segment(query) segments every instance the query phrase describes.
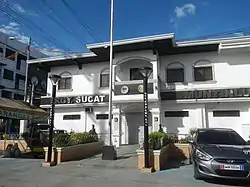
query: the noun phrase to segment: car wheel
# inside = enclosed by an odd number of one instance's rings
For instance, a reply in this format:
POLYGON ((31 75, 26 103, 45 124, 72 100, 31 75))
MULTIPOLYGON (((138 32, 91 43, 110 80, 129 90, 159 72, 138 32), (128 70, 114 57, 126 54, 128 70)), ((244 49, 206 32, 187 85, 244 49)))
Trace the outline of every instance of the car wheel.
POLYGON ((194 167, 193 165, 194 169, 194 178, 197 180, 202 180, 202 177, 201 177, 197 167, 194 163, 194 167))

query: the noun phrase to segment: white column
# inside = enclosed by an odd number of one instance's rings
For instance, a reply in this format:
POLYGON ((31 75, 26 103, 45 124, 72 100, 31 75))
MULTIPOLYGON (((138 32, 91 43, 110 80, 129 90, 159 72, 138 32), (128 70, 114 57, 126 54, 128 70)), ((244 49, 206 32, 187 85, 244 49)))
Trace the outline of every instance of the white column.
POLYGON ((121 127, 120 129, 121 118, 120 109, 113 109, 113 113, 112 126, 112 137, 113 145, 117 147, 119 147, 121 143, 121 135, 120 131, 121 127))
POLYGON ((20 135, 26 132, 27 132, 27 127, 28 121, 26 120, 20 120, 20 126, 19 133, 20 135))
POLYGON ((153 108, 150 110, 152 117, 152 131, 155 132, 159 130, 159 127, 161 119, 160 119, 161 117, 160 112, 160 108, 153 108))
POLYGON ((153 79, 157 80, 158 78, 158 62, 156 59, 155 61, 151 61, 151 63, 153 67, 153 79))

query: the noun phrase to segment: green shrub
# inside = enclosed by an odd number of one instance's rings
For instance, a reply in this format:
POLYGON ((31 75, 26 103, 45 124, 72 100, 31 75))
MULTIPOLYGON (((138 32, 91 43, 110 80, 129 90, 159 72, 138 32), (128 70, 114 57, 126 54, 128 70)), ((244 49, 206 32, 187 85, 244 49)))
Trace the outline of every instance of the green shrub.
POLYGON ((195 132, 196 132, 197 128, 192 128, 189 130, 189 134, 192 138, 195 132))
POLYGON ((171 143, 171 142, 168 135, 166 133, 162 132, 153 132, 149 134, 149 145, 150 149, 157 150, 161 149, 162 147, 167 145, 167 144, 171 143))
POLYGON ((69 138, 70 140, 70 135, 66 133, 57 133, 59 134, 55 134, 54 137, 53 142, 55 147, 65 147, 70 145, 69 138))
POLYGON ((96 142, 98 141, 98 136, 96 135, 94 135, 88 132, 83 132, 85 133, 73 133, 70 135, 70 139, 69 141, 71 145, 83 144, 87 143, 96 142))

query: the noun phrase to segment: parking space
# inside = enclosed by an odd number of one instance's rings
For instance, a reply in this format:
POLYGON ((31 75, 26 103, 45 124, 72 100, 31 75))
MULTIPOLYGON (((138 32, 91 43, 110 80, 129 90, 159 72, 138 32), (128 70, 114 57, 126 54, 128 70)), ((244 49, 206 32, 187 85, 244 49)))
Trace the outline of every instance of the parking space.
POLYGON ((152 173, 154 174, 144 173, 137 170, 134 164, 136 164, 136 155, 134 150, 127 147, 117 151, 121 155, 117 161, 102 161, 100 155, 92 158, 79 161, 68 162, 52 168, 45 168, 41 167, 42 160, 32 159, 8 159, 0 158, 0 164, 1 168, 0 173, 0 186, 9 187, 17 186, 20 187, 40 187, 44 186, 53 187, 66 187, 70 186, 75 187, 100 187, 98 186, 109 187, 117 186, 122 187, 129 187, 133 186, 138 187, 150 187, 154 186, 161 187, 201 187, 199 186, 208 187, 216 187, 233 186, 241 186, 248 185, 233 181, 226 182, 216 181, 205 182, 193 179, 192 172, 192 166, 185 166, 175 169, 168 170, 152 173))

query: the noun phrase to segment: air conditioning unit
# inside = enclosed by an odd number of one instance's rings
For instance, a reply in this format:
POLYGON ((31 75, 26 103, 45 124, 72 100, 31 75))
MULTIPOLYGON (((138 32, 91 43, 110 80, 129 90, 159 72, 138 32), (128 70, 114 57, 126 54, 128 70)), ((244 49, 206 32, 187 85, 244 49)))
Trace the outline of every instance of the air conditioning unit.
POLYGON ((93 108, 85 108, 85 112, 91 113, 92 111, 93 113, 93 108))

